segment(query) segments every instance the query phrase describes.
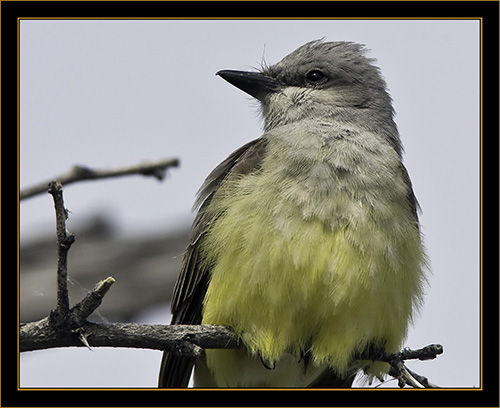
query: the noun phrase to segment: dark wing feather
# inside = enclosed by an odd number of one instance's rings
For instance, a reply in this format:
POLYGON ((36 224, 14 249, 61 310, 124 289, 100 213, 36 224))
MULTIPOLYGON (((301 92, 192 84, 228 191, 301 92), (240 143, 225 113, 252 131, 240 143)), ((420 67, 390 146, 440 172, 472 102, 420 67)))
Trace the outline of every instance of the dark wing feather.
POLYGON ((407 186, 408 190, 407 197, 410 208, 415 219, 415 222, 418 228, 419 226, 418 212, 421 212, 421 209, 413 190, 411 181, 408 173, 406 169, 401 162, 400 166, 404 182, 407 186))
MULTIPOLYGON (((175 285, 172 299, 171 308, 173 316, 171 324, 201 324, 202 316, 202 305, 209 280, 209 267, 200 265, 199 258, 200 245, 211 225, 219 215, 216 211, 210 208, 210 203, 221 182, 230 175, 247 174, 257 170, 262 162, 267 144, 266 139, 260 138, 246 144, 234 152, 210 173, 198 193, 195 207, 200 207, 193 224, 190 237, 190 241, 186 251, 180 273, 175 285)), ((170 388, 187 387, 193 365, 196 360, 164 352, 160 368, 159 383, 159 388, 170 388)))

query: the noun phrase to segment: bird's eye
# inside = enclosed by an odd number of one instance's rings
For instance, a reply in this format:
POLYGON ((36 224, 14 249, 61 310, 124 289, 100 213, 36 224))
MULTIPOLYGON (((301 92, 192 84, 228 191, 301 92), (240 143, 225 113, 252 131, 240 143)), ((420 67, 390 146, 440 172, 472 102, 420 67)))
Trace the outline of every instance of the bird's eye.
POLYGON ((314 85, 320 84, 326 81, 327 77, 321 70, 317 69, 313 69, 309 71, 308 71, 305 76, 307 82, 311 84, 316 84, 314 85))

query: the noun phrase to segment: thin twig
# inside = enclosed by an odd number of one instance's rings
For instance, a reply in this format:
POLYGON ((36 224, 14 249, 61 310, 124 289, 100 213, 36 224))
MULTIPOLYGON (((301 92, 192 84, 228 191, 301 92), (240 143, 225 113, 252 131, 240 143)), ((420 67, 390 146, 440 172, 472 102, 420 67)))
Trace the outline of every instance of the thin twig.
POLYGON ((68 274, 67 267, 67 254, 75 238, 74 234, 68 232, 66 228, 66 222, 68 215, 68 213, 64 206, 64 202, 62 192, 62 186, 58 181, 54 181, 49 184, 49 192, 53 197, 56 216, 57 251, 57 307, 56 311, 58 316, 64 316, 69 310, 69 299, 67 283, 67 278, 68 274))
POLYGON ((424 385, 420 384, 412 375, 406 367, 402 361, 399 361, 395 363, 401 375, 400 379, 404 381, 405 385, 407 384, 415 388, 425 388, 424 385))
MULTIPOLYGON (((54 178, 63 185, 67 185, 79 181, 101 179, 131 175, 136 174, 146 176, 152 176, 161 181, 165 178, 167 169, 171 167, 176 167, 180 164, 179 159, 166 159, 154 162, 146 163, 141 163, 136 165, 111 169, 92 169, 88 167, 80 165, 75 165, 71 170, 66 173, 54 178)), ((50 181, 46 181, 27 188, 20 191, 19 198, 21 200, 46 192, 50 181)))
POLYGON ((83 300, 78 303, 71 309, 70 314, 71 324, 78 327, 83 326, 87 319, 101 304, 104 296, 115 281, 114 277, 109 277, 97 283, 94 289, 85 296, 83 300))
POLYGON ((439 388, 438 386, 428 381, 427 377, 420 375, 414 372, 408 368, 406 366, 407 371, 422 385, 425 387, 423 388, 439 388))
POLYGON ((443 347, 438 344, 432 344, 427 346, 420 349, 414 350, 407 348, 403 349, 400 353, 400 355, 403 360, 414 359, 418 359, 422 361, 431 359, 435 359, 438 355, 443 353, 443 347))

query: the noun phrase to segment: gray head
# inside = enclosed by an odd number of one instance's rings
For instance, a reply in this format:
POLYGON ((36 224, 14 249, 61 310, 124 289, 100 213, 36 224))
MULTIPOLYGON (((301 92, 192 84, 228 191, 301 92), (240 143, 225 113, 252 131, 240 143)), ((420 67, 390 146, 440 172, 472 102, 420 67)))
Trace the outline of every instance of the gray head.
POLYGON ((391 99, 387 91, 385 82, 378 68, 374 64, 374 59, 366 57, 367 49, 362 45, 350 42, 325 42, 318 40, 303 45, 274 65, 265 68, 260 72, 223 71, 217 72, 221 77, 259 100, 261 104, 266 130, 299 121, 322 120, 356 124, 370 131, 387 135, 388 140, 400 155, 402 149, 396 126, 393 120, 394 112, 391 99))

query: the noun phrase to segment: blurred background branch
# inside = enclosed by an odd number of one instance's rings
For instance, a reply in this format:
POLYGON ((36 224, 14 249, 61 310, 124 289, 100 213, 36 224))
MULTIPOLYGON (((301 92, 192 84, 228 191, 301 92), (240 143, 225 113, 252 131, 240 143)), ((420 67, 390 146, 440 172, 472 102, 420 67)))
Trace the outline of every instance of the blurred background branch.
MULTIPOLYGON (((141 163, 136 165, 110 169, 94 169, 80 165, 76 165, 66 173, 54 178, 62 185, 66 185, 80 181, 102 179, 134 175, 152 176, 161 181, 165 178, 166 172, 169 168, 178 166, 180 162, 175 157, 154 162, 141 163)), ((24 189, 19 192, 19 199, 22 200, 46 192, 48 188, 50 181, 46 181, 24 189)))

